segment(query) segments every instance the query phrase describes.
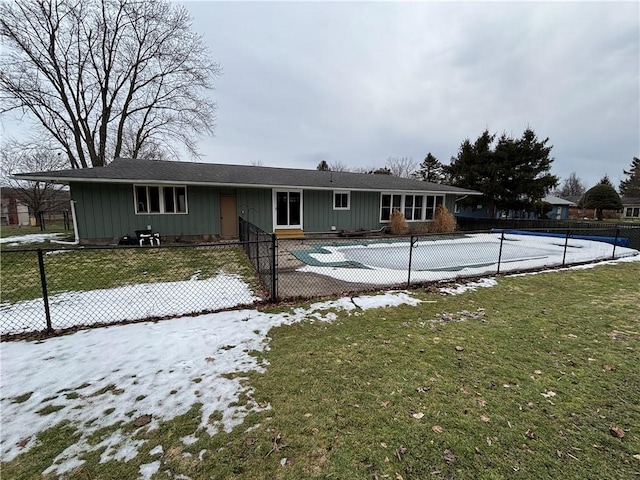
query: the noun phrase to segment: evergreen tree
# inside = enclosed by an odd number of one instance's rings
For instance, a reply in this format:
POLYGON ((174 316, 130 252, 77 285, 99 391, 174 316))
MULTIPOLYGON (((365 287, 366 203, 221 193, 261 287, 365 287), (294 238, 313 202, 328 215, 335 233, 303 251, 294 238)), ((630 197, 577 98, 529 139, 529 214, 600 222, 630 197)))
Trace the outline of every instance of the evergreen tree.
POLYGON ((620 197, 612 186, 602 182, 588 190, 585 193, 579 203, 580 208, 592 208, 596 210, 596 215, 598 220, 603 220, 603 210, 621 210, 623 207, 620 197))
POLYGON ((439 160, 429 152, 422 163, 420 164, 419 169, 414 175, 415 176, 423 181, 435 183, 442 183, 444 180, 443 166, 439 160))
POLYGON ((323 160, 317 165, 316 170, 321 171, 330 171, 330 168, 328 163, 324 160, 323 160))
POLYGON ((605 185, 613 187, 613 185, 609 177, 608 178, 608 174, 605 174, 600 180, 598 184, 599 185, 605 185))
POLYGON ((621 180, 619 187, 620 195, 631 197, 640 197, 640 159, 634 156, 629 170, 623 170, 623 173, 629 178, 621 180))
POLYGON ((454 186, 478 190, 482 192, 491 217, 501 210, 531 211, 534 204, 545 196, 558 182, 558 178, 549 173, 553 159, 550 155, 552 148, 548 143, 548 138, 540 142, 532 129, 527 128, 519 139, 502 134, 493 148, 495 137, 485 130, 473 145, 468 139, 461 144, 457 157, 452 157, 450 165, 444 167, 445 172, 454 186))

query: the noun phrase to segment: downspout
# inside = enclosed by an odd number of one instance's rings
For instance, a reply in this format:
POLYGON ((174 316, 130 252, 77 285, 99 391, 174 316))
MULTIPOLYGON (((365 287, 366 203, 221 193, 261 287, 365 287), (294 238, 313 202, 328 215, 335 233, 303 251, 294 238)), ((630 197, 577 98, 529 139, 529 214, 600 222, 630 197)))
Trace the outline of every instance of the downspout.
POLYGON ((51 240, 51 243, 66 245, 78 245, 80 241, 77 222, 75 206, 76 201, 70 200, 72 219, 74 232, 75 240, 70 242, 69 241, 55 240, 51 240))

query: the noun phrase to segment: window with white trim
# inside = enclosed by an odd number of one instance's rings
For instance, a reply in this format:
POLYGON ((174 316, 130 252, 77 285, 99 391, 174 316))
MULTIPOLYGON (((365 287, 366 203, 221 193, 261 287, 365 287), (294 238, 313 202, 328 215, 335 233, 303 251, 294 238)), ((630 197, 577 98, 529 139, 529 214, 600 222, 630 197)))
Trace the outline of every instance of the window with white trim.
POLYGON ((333 210, 350 210, 350 191, 333 191, 333 210))
POLYGON ((134 192, 135 210, 136 214, 187 214, 187 209, 186 186, 168 186, 146 185, 134 185, 134 192))
POLYGON ((444 196, 440 195, 393 194, 381 194, 380 221, 385 222, 390 221, 391 214, 394 210, 398 210, 404 214, 406 220, 415 222, 434 219, 436 207, 444 203, 444 196))
POLYGON ((627 207, 625 216, 629 218, 638 217, 640 217, 640 207, 627 207))

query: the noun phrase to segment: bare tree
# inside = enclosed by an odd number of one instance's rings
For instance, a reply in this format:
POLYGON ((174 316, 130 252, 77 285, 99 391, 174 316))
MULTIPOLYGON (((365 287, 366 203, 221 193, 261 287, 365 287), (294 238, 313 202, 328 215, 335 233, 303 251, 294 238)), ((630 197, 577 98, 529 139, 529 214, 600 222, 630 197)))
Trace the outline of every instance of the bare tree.
POLYGON ((66 188, 62 185, 46 182, 18 180, 12 177, 11 174, 63 169, 69 163, 65 157, 63 151, 47 145, 38 144, 24 145, 13 142, 3 147, 1 157, 2 161, 1 174, 3 189, 3 198, 9 190, 20 202, 28 207, 34 213, 59 210, 65 206, 60 204, 59 192, 66 188))
POLYGON ((416 170, 418 166, 418 163, 410 157, 388 157, 386 161, 386 165, 393 175, 403 178, 412 178, 412 175, 416 170))
POLYGON ((329 166, 330 170, 336 172, 348 172, 352 171, 346 164, 340 161, 334 161, 329 164, 329 166))
POLYGON ((17 0, 0 3, 0 35, 4 44, 0 82, 2 112, 18 109, 28 112, 45 134, 64 150, 72 168, 103 166, 126 151, 133 158, 140 157, 151 142, 173 153, 175 144, 182 145, 192 156, 197 156, 196 140, 201 133, 213 133, 216 105, 206 94, 213 88, 213 80, 221 71, 219 65, 209 60, 209 53, 201 38, 191 31, 191 20, 187 10, 166 0, 17 0))
POLYGON ((577 175, 576 172, 572 172, 562 183, 559 189, 558 189, 553 193, 560 197, 579 196, 583 195, 586 190, 585 184, 582 181, 577 175))

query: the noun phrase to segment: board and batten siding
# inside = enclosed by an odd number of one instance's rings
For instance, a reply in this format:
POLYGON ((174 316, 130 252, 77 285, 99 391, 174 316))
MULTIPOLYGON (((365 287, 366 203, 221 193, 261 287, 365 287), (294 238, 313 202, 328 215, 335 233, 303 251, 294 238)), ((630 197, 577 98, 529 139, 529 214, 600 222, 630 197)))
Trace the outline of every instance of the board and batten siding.
POLYGON ((273 229, 272 210, 273 212, 272 197, 272 189, 268 188, 238 188, 235 193, 237 200, 237 205, 238 215, 266 232, 271 233, 273 229))
MULTIPOLYGON (((350 191, 350 210, 333 210, 333 191, 319 190, 304 190, 303 195, 303 219, 304 223, 303 227, 305 232, 330 232, 333 225, 338 230, 378 229, 383 225, 379 223, 380 211, 380 193, 374 192, 350 191)), ((339 190, 343 192, 347 190, 339 190)))
POLYGON ((136 230, 144 230, 149 225, 162 236, 197 235, 219 235, 220 228, 219 192, 215 187, 187 186, 187 214, 135 214, 133 184, 70 183, 71 198, 76 202, 75 206, 80 238, 84 240, 99 239, 114 239, 127 235, 134 236, 136 230))

